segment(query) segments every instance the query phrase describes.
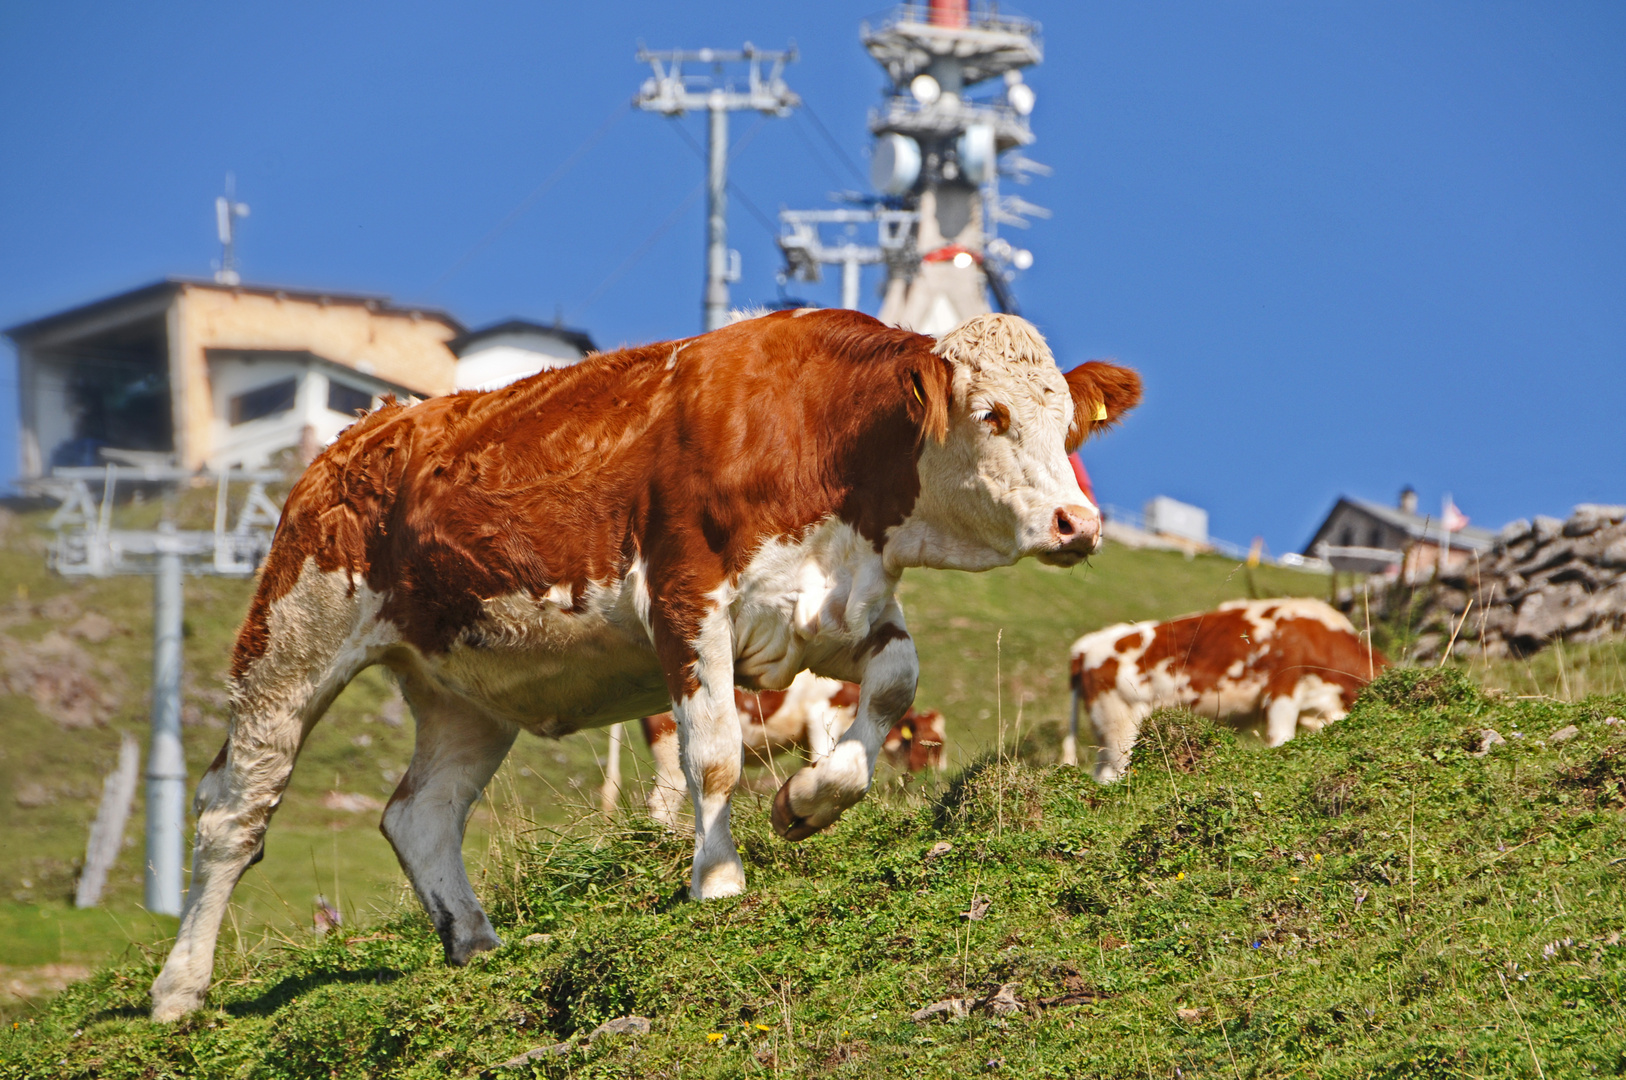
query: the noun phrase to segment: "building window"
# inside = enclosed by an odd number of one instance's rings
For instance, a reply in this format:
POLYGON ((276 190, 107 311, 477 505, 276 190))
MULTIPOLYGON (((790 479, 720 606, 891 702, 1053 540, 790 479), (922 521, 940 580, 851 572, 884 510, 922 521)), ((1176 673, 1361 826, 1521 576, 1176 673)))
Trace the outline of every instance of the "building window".
POLYGON ((372 394, 337 381, 329 380, 328 386, 327 407, 331 411, 352 416, 358 412, 365 412, 371 410, 373 398, 372 394))
POLYGON ((295 404, 297 385, 296 378, 288 378, 245 392, 230 399, 229 417, 231 425, 237 425, 291 410, 295 404))
POLYGON ((1369 532, 1369 546, 1376 548, 1381 548, 1383 536, 1381 528, 1377 526, 1372 526, 1369 532))
POLYGON ((1354 541, 1354 532, 1353 528, 1349 526, 1345 526, 1341 532, 1339 546, 1349 547, 1353 545, 1354 541))

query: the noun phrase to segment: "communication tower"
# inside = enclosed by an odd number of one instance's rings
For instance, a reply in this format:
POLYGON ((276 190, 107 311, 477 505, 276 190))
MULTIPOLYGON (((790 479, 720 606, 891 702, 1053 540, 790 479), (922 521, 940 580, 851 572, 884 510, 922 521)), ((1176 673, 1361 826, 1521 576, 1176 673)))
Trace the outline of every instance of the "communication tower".
POLYGON ((219 266, 214 276, 217 283, 232 286, 240 284, 241 280, 238 270, 235 249, 237 220, 249 216, 251 210, 247 204, 236 200, 234 174, 228 173, 225 180, 225 194, 217 197, 215 202, 218 238, 222 246, 222 255, 219 266))
POLYGON ((746 42, 741 50, 639 51, 638 61, 651 64, 653 75, 643 83, 635 102, 640 108, 673 117, 704 108, 709 114, 708 199, 706 265, 706 282, 703 300, 703 329, 709 331, 723 326, 728 318, 730 283, 739 279, 739 257, 727 247, 727 203, 728 115, 731 111, 754 110, 770 116, 786 116, 801 100, 783 81, 784 66, 797 58, 795 50, 763 51, 746 42), (747 67, 743 83, 729 77, 725 65, 744 63, 747 67), (684 73, 684 63, 699 64, 710 71, 684 73), (763 64, 771 65, 765 75, 763 64))
POLYGON ((852 209, 781 212, 781 246, 791 278, 817 281, 823 264, 843 266, 843 306, 856 307, 860 265, 885 264, 881 320, 939 335, 974 315, 991 311, 990 295, 1001 311, 1016 310, 1009 285, 1016 273, 1031 266, 1033 256, 998 235, 999 225, 1028 228, 1028 217, 1049 217, 1048 210, 1000 191, 1000 177, 1026 184, 1033 174, 1048 175, 1051 170, 1018 152, 1035 141, 1029 123, 1036 97, 1021 71, 1043 60, 1038 23, 1001 13, 996 4, 973 7, 967 0, 901 4, 881 25, 861 27, 862 42, 889 77, 881 105, 871 113, 873 197, 854 199, 852 209), (841 243, 826 244, 820 229, 825 225, 843 225, 848 233, 841 243), (873 223, 875 243, 858 243, 857 231, 873 223))

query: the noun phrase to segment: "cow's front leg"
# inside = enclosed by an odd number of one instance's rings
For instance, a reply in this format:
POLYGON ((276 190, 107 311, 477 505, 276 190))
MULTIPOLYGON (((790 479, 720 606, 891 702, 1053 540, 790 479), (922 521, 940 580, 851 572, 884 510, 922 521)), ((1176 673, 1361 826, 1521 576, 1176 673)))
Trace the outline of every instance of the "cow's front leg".
POLYGON ((694 809, 695 851, 691 875, 691 895, 698 900, 737 895, 745 890, 744 868, 730 832, 730 799, 740 780, 742 765, 742 731, 734 699, 732 632, 723 618, 713 617, 703 621, 699 640, 691 644, 693 657, 680 693, 674 693, 674 717, 677 723, 682 767, 694 809))
POLYGON ((1296 695, 1288 695, 1272 699, 1266 707, 1267 733, 1267 745, 1274 748, 1282 745, 1294 737, 1299 722, 1300 706, 1296 695))
POLYGON ((861 693, 855 720, 827 756, 794 774, 780 789, 773 802, 772 822, 776 832, 786 840, 799 841, 833 824, 847 808, 858 802, 868 792, 885 735, 913 703, 918 679, 918 659, 912 639, 904 628, 902 609, 893 600, 870 635, 854 652, 861 693))

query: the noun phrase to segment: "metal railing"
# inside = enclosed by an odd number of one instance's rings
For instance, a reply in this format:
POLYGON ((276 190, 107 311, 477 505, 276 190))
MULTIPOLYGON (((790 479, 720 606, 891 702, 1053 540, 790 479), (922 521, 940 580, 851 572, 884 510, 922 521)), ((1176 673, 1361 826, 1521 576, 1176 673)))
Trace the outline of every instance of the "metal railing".
MULTIPOLYGON (((1100 508, 1105 520, 1124 524, 1153 536, 1165 537, 1174 535, 1160 533, 1148 527, 1145 517, 1142 513, 1109 504, 1102 504, 1100 508)), ((1331 568, 1320 558, 1295 554, 1286 554, 1277 558, 1261 552, 1259 560, 1262 564, 1280 566, 1309 571, 1324 572, 1331 568)), ((1248 561, 1252 548, 1210 536, 1200 542, 1217 554, 1239 561, 1248 561)), ((1199 542, 1186 537, 1174 537, 1175 542, 1181 541, 1194 544, 1199 542)))

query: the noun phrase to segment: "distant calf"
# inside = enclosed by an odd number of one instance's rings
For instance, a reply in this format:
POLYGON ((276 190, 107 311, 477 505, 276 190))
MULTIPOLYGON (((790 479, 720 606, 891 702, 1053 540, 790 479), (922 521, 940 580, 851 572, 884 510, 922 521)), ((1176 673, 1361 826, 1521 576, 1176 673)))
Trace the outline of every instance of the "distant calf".
POLYGON ((1267 744, 1275 747, 1291 739, 1300 725, 1313 731, 1344 716, 1359 689, 1390 662, 1362 641, 1348 619, 1325 603, 1311 598, 1229 602, 1212 611, 1161 623, 1118 624, 1081 637, 1070 649, 1073 702, 1071 729, 1063 753, 1063 763, 1076 764, 1076 741, 1080 708, 1087 709, 1097 754, 1093 775, 1103 784, 1123 776, 1141 724, 1157 707, 1184 706, 1216 719, 1240 723, 1262 720, 1267 744))
MULTIPOLYGON (((736 707, 740 715, 744 751, 759 763, 768 764, 776 753, 800 749, 815 763, 827 756, 855 718, 861 689, 857 684, 821 677, 803 670, 785 691, 736 692, 736 707)), ((643 719, 642 728, 656 765, 655 781, 646 801, 652 817, 666 825, 675 825, 689 792, 681 765, 676 726, 670 712, 643 719)), ((942 766, 945 733, 943 716, 935 710, 917 711, 911 706, 888 732, 881 746, 893 766, 913 772, 942 766)))

